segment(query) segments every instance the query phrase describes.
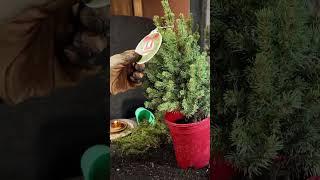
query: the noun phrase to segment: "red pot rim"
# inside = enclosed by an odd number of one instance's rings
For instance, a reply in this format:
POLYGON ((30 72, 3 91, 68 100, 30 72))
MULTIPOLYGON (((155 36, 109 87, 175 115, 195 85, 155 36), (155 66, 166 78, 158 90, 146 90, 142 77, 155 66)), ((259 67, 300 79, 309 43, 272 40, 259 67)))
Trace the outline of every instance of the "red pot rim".
MULTIPOLYGON (((182 124, 178 124, 174 122, 170 121, 165 118, 165 122, 170 125, 172 126, 179 127, 183 127, 181 128, 185 127, 189 127, 187 128, 194 126, 196 126, 200 124, 204 123, 208 121, 210 121, 210 116, 200 121, 192 123, 182 124)), ((179 112, 176 112, 181 114, 179 115, 183 115, 179 112)), ((171 112, 166 112, 169 113, 173 113, 171 112)))

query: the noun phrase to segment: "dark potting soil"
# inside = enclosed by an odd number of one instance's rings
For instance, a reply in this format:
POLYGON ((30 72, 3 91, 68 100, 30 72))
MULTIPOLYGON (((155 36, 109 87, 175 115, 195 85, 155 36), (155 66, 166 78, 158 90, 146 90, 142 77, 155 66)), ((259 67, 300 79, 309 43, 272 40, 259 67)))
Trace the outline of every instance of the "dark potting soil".
POLYGON ((175 122, 177 124, 187 124, 194 123, 193 119, 189 118, 183 118, 185 119, 180 119, 175 122))
POLYGON ((121 156, 118 154, 114 145, 111 145, 111 158, 112 162, 111 176, 111 180, 168 180, 205 180, 209 179, 209 171, 208 167, 202 168, 204 169, 194 170, 193 169, 183 170, 178 168, 176 162, 173 148, 172 144, 168 144, 170 145, 165 145, 158 149, 154 149, 142 155, 121 156))
POLYGON ((179 124, 187 124, 188 122, 188 121, 184 119, 179 119, 181 120, 178 120, 174 123, 179 124))

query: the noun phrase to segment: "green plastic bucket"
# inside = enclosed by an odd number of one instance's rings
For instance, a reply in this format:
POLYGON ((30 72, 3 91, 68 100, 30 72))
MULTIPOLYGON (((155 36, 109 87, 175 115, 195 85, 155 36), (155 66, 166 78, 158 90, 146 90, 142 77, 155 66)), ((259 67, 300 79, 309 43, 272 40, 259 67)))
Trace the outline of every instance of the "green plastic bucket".
POLYGON ((150 124, 154 125, 155 123, 155 117, 153 113, 146 109, 142 107, 138 108, 135 112, 136 120, 138 124, 144 120, 147 120, 150 124))
POLYGON ((84 179, 85 180, 109 180, 110 178, 110 167, 111 169, 110 162, 110 152, 109 147, 108 147, 104 145, 97 145, 88 149, 83 155, 81 159, 81 167, 84 179))

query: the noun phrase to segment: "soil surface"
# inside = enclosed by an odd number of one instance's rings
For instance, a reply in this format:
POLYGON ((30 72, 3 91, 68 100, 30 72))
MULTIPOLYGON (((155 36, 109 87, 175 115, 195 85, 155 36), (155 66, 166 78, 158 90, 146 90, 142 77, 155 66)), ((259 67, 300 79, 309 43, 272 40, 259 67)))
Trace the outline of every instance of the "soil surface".
POLYGON ((191 169, 185 170, 179 169, 177 166, 174 154, 173 146, 171 145, 166 145, 158 149, 155 149, 146 153, 142 155, 130 156, 121 156, 117 154, 116 149, 113 144, 111 147, 111 160, 112 158, 111 180, 181 180, 205 180, 209 179, 209 171, 208 166, 202 169, 196 170, 191 169))

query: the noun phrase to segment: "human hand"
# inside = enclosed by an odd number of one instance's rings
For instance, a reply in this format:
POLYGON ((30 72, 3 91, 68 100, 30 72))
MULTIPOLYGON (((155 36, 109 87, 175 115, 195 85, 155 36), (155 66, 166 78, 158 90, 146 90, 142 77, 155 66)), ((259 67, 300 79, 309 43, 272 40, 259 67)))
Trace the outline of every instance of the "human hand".
POLYGON ((110 62, 110 93, 113 95, 124 92, 128 90, 133 89, 141 85, 142 85, 142 79, 144 75, 143 70, 144 72, 145 65, 143 64, 140 65, 135 63, 142 57, 138 54, 134 52, 136 51, 132 50, 128 50, 120 54, 117 54, 111 57, 110 62))

